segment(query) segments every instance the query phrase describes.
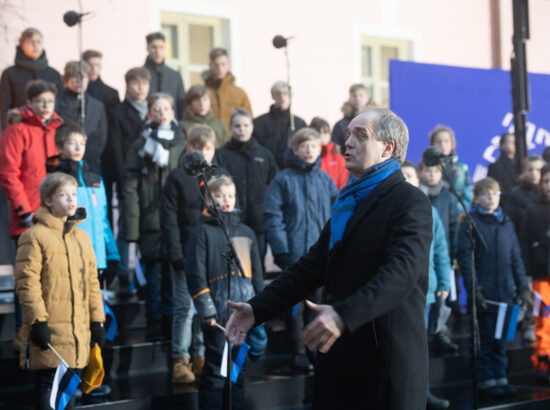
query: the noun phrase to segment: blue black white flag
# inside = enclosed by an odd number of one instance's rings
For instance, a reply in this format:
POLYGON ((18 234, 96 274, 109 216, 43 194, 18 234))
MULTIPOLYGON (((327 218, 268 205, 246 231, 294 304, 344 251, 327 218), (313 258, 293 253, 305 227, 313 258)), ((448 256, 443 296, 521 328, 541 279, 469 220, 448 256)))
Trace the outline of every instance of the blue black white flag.
POLYGON ((541 317, 545 318, 549 316, 550 314, 550 306, 545 303, 542 299, 541 295, 537 292, 533 291, 534 295, 533 314, 536 317, 541 317))
MULTIPOLYGON (((241 371, 247 356, 250 347, 245 341, 240 348, 231 370, 231 381, 235 384, 241 371)), ((226 340, 224 347, 224 349, 222 357, 222 361, 220 369, 220 375, 227 378, 227 363, 229 351, 228 353, 228 344, 226 340)))
POLYGON ((504 336, 508 341, 512 341, 514 338, 517 326, 518 321, 518 317, 520 310, 520 306, 516 305, 510 305, 506 303, 500 302, 499 305, 496 326, 494 335, 495 339, 502 339, 504 336))
POLYGON ((118 324, 117 320, 113 311, 109 305, 107 300, 104 297, 104 309, 106 320, 105 324, 106 334, 106 339, 112 342, 116 335, 118 328, 118 324))
POLYGON ((64 410, 71 399, 81 381, 79 377, 64 361, 60 361, 56 371, 52 387, 50 399, 50 405, 53 410, 64 410))

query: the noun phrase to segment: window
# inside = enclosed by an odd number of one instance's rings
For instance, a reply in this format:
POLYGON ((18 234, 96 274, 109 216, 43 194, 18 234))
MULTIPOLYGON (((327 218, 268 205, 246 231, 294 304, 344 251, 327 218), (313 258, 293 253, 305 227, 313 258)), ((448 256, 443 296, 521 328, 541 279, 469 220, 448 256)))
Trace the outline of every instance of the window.
POLYGON ((228 30, 228 21, 224 19, 194 16, 184 14, 161 12, 161 30, 166 39, 166 64, 180 72, 186 87, 196 84, 203 84, 201 73, 208 68, 209 59, 208 57, 211 50, 216 47, 230 48, 227 40, 228 36, 224 35, 228 30))
POLYGON ((366 85, 369 90, 370 96, 378 105, 385 107, 389 107, 389 59, 408 60, 411 58, 412 46, 411 42, 403 40, 395 40, 383 38, 365 37, 361 37, 361 77, 362 83, 366 85))

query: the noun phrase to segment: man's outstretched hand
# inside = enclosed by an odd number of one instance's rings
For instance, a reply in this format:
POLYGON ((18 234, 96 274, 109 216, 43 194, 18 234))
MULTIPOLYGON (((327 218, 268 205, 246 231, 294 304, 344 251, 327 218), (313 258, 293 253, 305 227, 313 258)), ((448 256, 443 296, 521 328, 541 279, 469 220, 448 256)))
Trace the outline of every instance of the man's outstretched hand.
POLYGON ((236 303, 228 300, 227 305, 234 310, 226 325, 225 335, 233 345, 241 345, 245 342, 248 331, 252 328, 255 322, 254 314, 251 305, 247 303, 236 303))
POLYGON ((317 317, 304 329, 301 336, 303 343, 312 351, 319 351, 323 353, 327 353, 335 342, 341 335, 345 328, 345 325, 336 311, 329 305, 318 305, 306 300, 307 306, 318 313, 317 317))

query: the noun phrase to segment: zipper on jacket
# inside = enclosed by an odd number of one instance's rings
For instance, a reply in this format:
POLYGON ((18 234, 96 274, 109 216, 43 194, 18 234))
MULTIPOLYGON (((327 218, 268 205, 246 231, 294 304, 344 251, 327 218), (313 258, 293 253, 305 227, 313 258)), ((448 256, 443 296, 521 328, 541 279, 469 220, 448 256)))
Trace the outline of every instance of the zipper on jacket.
MULTIPOLYGON (((74 290, 72 284, 72 279, 69 253, 65 237, 67 233, 63 232, 63 241, 65 246, 68 264, 69 282, 71 291, 72 311, 72 327, 73 335, 75 342, 75 367, 78 367, 78 350, 79 352, 78 340, 75 333, 75 301, 74 290)), ((65 225, 63 229, 65 230, 65 225)))

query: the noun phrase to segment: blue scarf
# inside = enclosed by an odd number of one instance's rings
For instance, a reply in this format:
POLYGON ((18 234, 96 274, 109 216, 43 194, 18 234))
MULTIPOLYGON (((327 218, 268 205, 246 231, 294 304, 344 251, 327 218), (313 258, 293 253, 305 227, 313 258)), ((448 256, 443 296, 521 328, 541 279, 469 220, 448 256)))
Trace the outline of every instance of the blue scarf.
POLYGON ((489 215, 493 216, 496 220, 497 222, 502 223, 504 219, 504 214, 501 207, 500 206, 492 213, 490 213, 484 208, 480 205, 476 203, 475 202, 472 206, 472 210, 473 210, 477 212, 481 215, 489 215))
POLYGON ((383 162, 374 166, 359 179, 352 178, 349 184, 342 189, 336 201, 332 206, 331 221, 331 236, 329 249, 333 248, 334 244, 342 239, 348 223, 356 208, 357 204, 366 199, 373 190, 384 180, 395 172, 400 169, 400 162, 395 158, 391 158, 383 162))

